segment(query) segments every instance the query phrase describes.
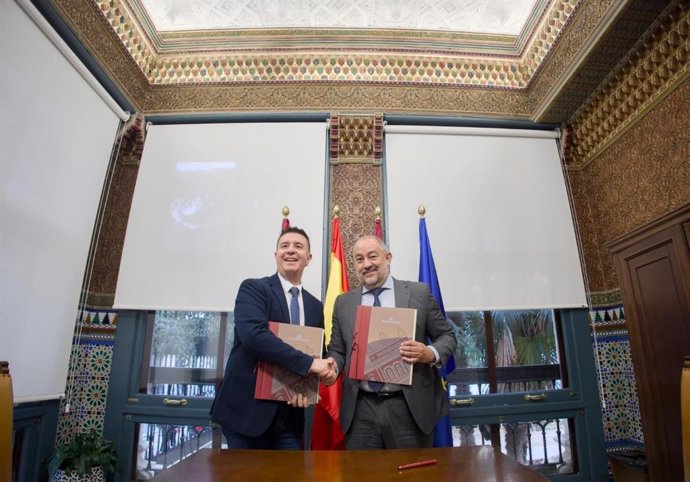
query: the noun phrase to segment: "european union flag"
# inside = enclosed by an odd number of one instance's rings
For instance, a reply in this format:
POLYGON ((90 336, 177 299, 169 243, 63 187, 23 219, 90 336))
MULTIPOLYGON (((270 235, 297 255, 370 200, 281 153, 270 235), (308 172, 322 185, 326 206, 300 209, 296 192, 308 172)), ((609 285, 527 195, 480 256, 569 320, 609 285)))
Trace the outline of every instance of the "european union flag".
MULTIPOLYGON (((425 219, 421 217, 419 223, 420 256, 419 269, 419 281, 427 283, 444 316, 446 315, 433 257, 428 236, 425 219)), ((434 435, 434 447, 452 447, 453 443, 450 419, 449 415, 444 415, 439 420, 435 428, 434 435)), ((446 396, 449 397, 447 386, 447 375, 455 369, 455 361, 452 355, 446 363, 445 366, 438 369, 439 374, 443 381, 443 385, 446 392, 446 396)))

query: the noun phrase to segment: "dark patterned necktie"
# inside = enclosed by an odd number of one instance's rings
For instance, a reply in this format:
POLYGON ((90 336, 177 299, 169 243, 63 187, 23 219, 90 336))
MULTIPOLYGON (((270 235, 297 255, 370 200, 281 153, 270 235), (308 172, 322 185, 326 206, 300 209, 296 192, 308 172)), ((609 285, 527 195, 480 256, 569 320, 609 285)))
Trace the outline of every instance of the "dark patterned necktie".
MULTIPOLYGON (((379 296, 386 288, 381 287, 367 292, 371 293, 374 297, 373 307, 380 307, 381 305, 380 301, 379 296)), ((370 389, 375 393, 379 393, 384 386, 384 382, 378 381, 369 380, 368 383, 370 389)))
POLYGON ((298 300, 299 292, 299 288, 293 286, 290 290, 291 295, 290 308, 290 316, 291 324, 296 325, 300 325, 300 309, 298 300))
POLYGON ((376 289, 369 291, 374 297, 374 299, 373 306, 380 307, 381 305, 380 301, 379 296, 386 288, 381 287, 376 289))

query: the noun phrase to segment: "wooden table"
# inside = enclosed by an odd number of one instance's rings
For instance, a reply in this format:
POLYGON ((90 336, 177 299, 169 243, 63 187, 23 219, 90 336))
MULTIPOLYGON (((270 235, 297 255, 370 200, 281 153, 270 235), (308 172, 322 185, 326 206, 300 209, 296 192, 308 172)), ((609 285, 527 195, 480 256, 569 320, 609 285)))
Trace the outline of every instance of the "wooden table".
POLYGON ((461 481, 535 482, 548 480, 489 446, 427 449, 411 449, 352 451, 275 451, 202 449, 156 477, 156 482, 179 481, 218 482, 239 481, 276 481, 287 482, 300 481, 341 482, 354 481, 358 482, 377 481, 422 481, 426 482, 461 481), (400 471, 396 468, 401 465, 436 458, 436 464, 400 471))

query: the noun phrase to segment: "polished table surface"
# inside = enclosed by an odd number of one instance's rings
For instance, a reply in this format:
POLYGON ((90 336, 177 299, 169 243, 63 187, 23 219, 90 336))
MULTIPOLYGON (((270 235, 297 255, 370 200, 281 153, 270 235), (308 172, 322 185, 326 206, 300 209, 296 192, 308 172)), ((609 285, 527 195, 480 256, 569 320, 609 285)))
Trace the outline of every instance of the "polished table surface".
POLYGON ((157 482, 174 481, 225 482, 230 481, 263 481, 278 480, 286 482, 299 481, 339 482, 351 481, 364 482, 372 480, 381 481, 423 481, 427 482, 458 481, 534 482, 548 480, 489 446, 425 449, 409 449, 354 451, 276 451, 203 449, 154 478, 157 482), (436 464, 399 471, 397 466, 435 458, 436 464))

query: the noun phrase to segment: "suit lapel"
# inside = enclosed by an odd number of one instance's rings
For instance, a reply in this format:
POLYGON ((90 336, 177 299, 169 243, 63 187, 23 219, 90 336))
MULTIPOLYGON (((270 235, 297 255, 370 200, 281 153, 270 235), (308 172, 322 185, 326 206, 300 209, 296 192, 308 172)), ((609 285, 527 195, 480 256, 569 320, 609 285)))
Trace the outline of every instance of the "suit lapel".
POLYGON ((407 282, 401 281, 394 279, 395 301, 395 307, 410 307, 410 299, 411 293, 409 284, 407 282))
POLYGON ((302 296, 305 314, 305 324, 308 326, 318 326, 318 320, 320 319, 319 306, 318 304, 313 302, 312 295, 306 290, 302 289, 302 296))
POLYGON ((345 316, 341 322, 341 324, 344 320, 351 324, 350 330, 354 331, 354 327, 355 323, 357 308, 362 302, 362 298, 363 290, 361 286, 347 293, 345 300, 348 302, 343 304, 343 308, 349 311, 349 316, 345 316))
POLYGON ((363 289, 360 285, 360 287, 358 287, 354 293, 354 297, 355 305, 357 306, 361 305, 362 301, 363 293, 363 289))
POLYGON ((282 316, 280 320, 270 320, 273 321, 280 321, 286 323, 290 321, 289 311, 284 293, 283 293, 281 284, 277 274, 275 274, 269 278, 269 284, 274 297, 277 302, 278 302, 282 316))

